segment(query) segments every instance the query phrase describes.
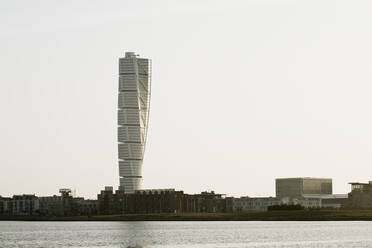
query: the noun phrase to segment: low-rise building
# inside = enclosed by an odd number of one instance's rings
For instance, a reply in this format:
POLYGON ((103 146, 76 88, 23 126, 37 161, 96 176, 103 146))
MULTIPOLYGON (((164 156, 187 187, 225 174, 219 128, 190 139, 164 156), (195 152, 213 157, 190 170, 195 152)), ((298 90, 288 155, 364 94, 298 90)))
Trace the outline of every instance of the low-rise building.
POLYGON ((204 191, 199 194, 189 195, 187 196, 191 197, 196 200, 196 208, 191 210, 186 212, 193 212, 214 213, 219 213, 232 212, 232 201, 223 194, 217 194, 213 191, 207 192, 209 191, 204 191))
POLYGON ((346 206, 347 208, 356 209, 372 209, 372 181, 369 181, 369 183, 364 183, 354 182, 350 183, 351 187, 351 191, 348 195, 349 198, 346 206))
POLYGON ((21 195, 14 195, 8 202, 8 206, 7 206, 9 214, 10 215, 16 216, 21 215, 34 215, 39 214, 39 198, 34 195, 30 195, 25 194, 21 195))
POLYGON ((61 196, 54 195, 52 196, 47 196, 39 197, 40 205, 40 215, 61 216, 70 216, 89 215, 93 215, 98 213, 98 205, 97 200, 86 200, 82 197, 73 197, 70 195, 71 191, 70 189, 60 189, 61 196))
POLYGON ((346 194, 332 194, 328 195, 318 194, 309 194, 307 195, 303 195, 303 198, 309 200, 309 204, 316 205, 320 205, 317 207, 322 208, 333 208, 337 209, 344 208, 347 203, 348 199, 348 195, 346 194), (313 203, 310 202, 311 199, 314 199, 313 203), (317 201, 318 203, 314 202, 317 201))
POLYGON ((73 198, 72 206, 72 214, 75 215, 85 215, 89 216, 92 215, 96 215, 98 212, 98 201, 96 200, 91 200, 87 199, 87 200, 82 197, 75 197, 77 198, 73 198))
POLYGON ((116 202, 116 206, 118 203, 119 202, 114 201, 114 196, 113 187, 111 186, 106 186, 104 190, 101 190, 100 194, 97 195, 98 205, 98 213, 100 214, 107 215, 116 213, 117 211, 116 207, 114 203, 116 202))
POLYGON ((47 196, 39 197, 40 207, 40 214, 43 215, 60 216, 64 215, 64 208, 63 203, 62 196, 52 195, 54 196, 47 196))
POLYGON ((269 206, 280 205, 282 205, 282 200, 278 198, 274 197, 241 197, 239 198, 232 198, 232 211, 235 212, 239 212, 260 211, 267 211, 269 206))
POLYGON ((126 207, 123 212, 136 213, 178 213, 183 212, 183 201, 186 195, 181 191, 177 191, 173 189, 151 189, 147 190, 136 190, 134 194, 128 194, 126 198, 126 207))
POLYGON ((71 195, 70 197, 71 190, 69 189, 61 189, 58 191, 62 194, 59 196, 55 195, 51 196, 47 196, 39 197, 40 205, 40 214, 44 215, 59 216, 67 216, 72 215, 72 201, 73 197, 71 195))
POLYGON ((225 198, 223 194, 216 194, 212 191, 193 195, 186 194, 182 191, 177 191, 174 189, 154 189, 136 190, 133 194, 128 194, 121 190, 116 190, 114 194, 112 187, 107 187, 98 194, 98 210, 99 214, 112 214, 135 213, 166 213, 211 212, 232 212, 231 201, 225 198))
POLYGON ((322 202, 323 201, 319 198, 293 198, 290 200, 290 204, 287 205, 299 205, 305 208, 306 209, 317 208, 321 208, 322 202))
POLYGON ((347 200, 348 196, 344 194, 332 194, 332 179, 328 178, 315 178, 306 177, 302 178, 282 178, 276 179, 276 196, 282 200, 286 204, 297 204, 302 206, 305 208, 341 208, 345 207, 347 200))
POLYGON ((0 215, 9 215, 9 210, 10 202, 11 198, 9 197, 1 197, 0 195, 0 215))

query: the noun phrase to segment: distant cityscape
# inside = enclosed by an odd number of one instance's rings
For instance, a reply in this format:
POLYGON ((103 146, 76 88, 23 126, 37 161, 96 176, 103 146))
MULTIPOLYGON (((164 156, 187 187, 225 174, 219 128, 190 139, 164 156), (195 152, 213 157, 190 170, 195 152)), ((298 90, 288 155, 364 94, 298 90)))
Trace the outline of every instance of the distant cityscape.
POLYGON ((233 213, 276 210, 293 206, 299 209, 372 209, 372 181, 365 183, 351 182, 351 191, 347 194, 333 194, 332 179, 303 177, 299 178, 279 178, 275 180, 275 196, 265 197, 255 197, 243 196, 238 198, 211 191, 206 191, 199 194, 186 194, 183 190, 167 189, 141 189, 142 168, 148 128, 151 88, 151 61, 145 58, 141 58, 133 52, 127 52, 124 58, 119 58, 119 83, 117 123, 118 127, 118 146, 119 176, 120 186, 115 192, 112 186, 107 186, 97 194, 97 199, 90 200, 74 196, 71 189, 59 189, 59 195, 47 196, 40 196, 26 194, 9 197, 0 197, 0 216, 81 216, 127 214, 174 213, 233 213))
POLYGON ((236 213, 258 211, 268 211, 282 207, 295 206, 305 209, 372 209, 372 182, 364 183, 351 183, 351 192, 347 194, 332 194, 332 179, 312 178, 284 178, 276 179, 276 197, 254 197, 244 196, 237 198, 224 195, 213 191, 196 194, 189 194, 173 189, 147 189, 137 190, 133 193, 127 193, 120 189, 114 191, 112 186, 106 186, 97 196, 96 200, 88 200, 81 197, 73 197, 70 189, 59 189, 60 195, 46 196, 26 195, 15 195, 11 197, 0 197, 0 216, 87 216, 98 215, 131 214, 176 213, 236 213))

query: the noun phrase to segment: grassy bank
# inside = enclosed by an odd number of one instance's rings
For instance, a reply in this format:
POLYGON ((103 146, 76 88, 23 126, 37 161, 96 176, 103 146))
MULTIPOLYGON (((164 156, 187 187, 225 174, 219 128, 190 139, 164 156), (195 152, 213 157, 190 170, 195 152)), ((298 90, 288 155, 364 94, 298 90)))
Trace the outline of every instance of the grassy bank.
POLYGON ((297 211, 278 211, 260 212, 238 213, 196 213, 174 214, 136 214, 114 215, 81 216, 63 217, 35 216, 0 216, 0 220, 31 221, 355 221, 357 220, 372 221, 372 210, 314 210, 312 211, 301 210, 297 211))

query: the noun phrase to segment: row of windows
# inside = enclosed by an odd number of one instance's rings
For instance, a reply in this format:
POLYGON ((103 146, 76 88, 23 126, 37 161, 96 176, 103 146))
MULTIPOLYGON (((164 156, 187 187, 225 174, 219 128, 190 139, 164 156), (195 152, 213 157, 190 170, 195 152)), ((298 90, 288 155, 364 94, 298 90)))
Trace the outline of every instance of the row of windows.
POLYGON ((142 142, 141 137, 141 128, 136 126, 126 126, 122 127, 119 127, 118 130, 118 141, 120 142, 131 141, 142 142))
POLYGON ((119 110, 118 113, 118 125, 124 125, 129 124, 140 125, 140 119, 139 115, 140 115, 139 111, 135 109, 127 109, 123 110, 119 110))
POLYGON ((128 144, 128 143, 126 144, 119 144, 118 148, 119 156, 120 159, 143 159, 143 152, 144 146, 141 144, 132 143, 128 144))
POLYGON ((141 176, 141 174, 142 168, 140 166, 134 167, 123 167, 119 166, 119 175, 122 176, 141 176))
POLYGON ((138 97, 137 92, 120 92, 118 98, 118 106, 119 108, 132 107, 138 107, 138 97))

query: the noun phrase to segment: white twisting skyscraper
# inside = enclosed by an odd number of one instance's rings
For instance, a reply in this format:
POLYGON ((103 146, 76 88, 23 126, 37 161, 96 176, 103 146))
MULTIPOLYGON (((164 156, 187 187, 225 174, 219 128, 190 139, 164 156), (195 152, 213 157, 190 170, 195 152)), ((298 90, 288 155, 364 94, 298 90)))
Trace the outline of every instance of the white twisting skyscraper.
POLYGON ((140 58, 132 52, 126 52, 125 57, 119 59, 119 85, 118 108, 118 143, 119 165, 120 187, 126 193, 132 193, 141 188, 142 174, 142 166, 144 155, 147 133, 149 110, 151 82, 151 61, 148 59, 140 58))

